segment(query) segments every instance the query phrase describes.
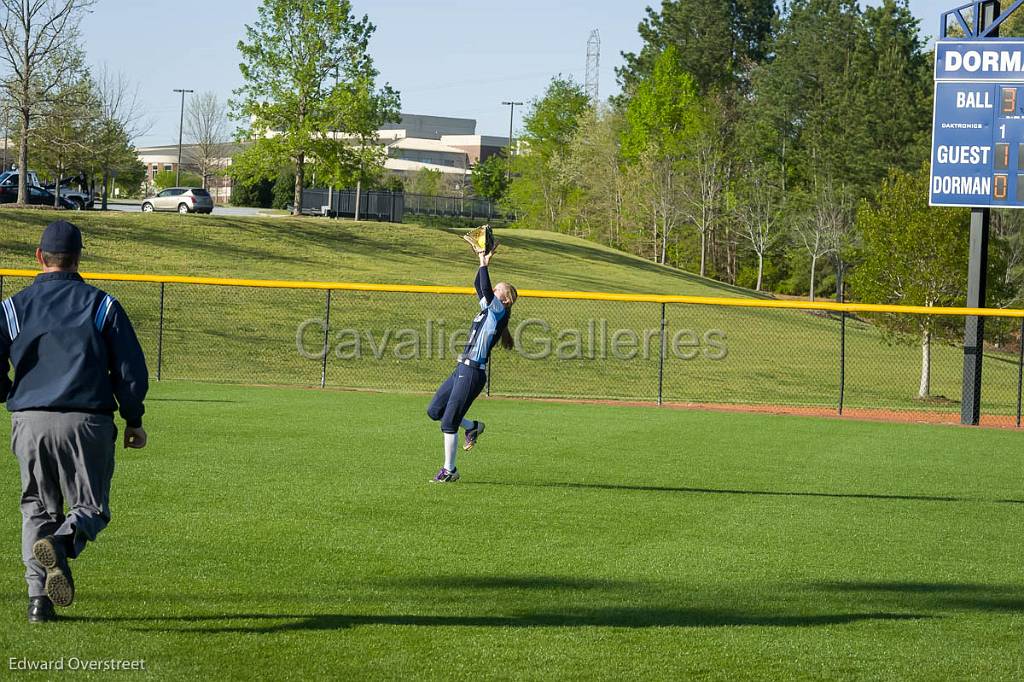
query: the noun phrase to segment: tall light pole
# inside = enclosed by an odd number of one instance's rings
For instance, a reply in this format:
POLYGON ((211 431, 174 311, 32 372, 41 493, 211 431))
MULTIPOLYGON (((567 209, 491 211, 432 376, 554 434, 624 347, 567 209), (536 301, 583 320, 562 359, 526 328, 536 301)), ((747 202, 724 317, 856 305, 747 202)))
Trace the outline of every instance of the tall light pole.
POLYGON ((501 105, 510 106, 509 144, 509 157, 507 165, 507 183, 511 183, 511 160, 513 152, 513 132, 514 112, 515 106, 522 106, 524 102, 508 101, 503 101, 501 105))
POLYGON ((181 93, 181 108, 179 128, 178 163, 177 161, 176 176, 175 186, 180 185, 180 174, 182 158, 183 123, 185 95, 188 93, 192 93, 195 91, 188 89, 174 89, 174 93, 181 93))

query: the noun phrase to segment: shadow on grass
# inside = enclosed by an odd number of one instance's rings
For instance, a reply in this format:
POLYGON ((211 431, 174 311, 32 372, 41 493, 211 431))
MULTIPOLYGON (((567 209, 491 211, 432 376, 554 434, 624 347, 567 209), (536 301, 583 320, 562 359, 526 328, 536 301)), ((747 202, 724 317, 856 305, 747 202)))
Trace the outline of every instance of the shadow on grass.
MULTIPOLYGON (((721 608, 703 605, 690 606, 678 603, 701 598, 692 591, 664 590, 665 585, 560 576, 450 575, 392 579, 382 578, 382 582, 415 589, 432 588, 455 598, 443 602, 456 613, 355 614, 287 612, 283 613, 251 612, 193 615, 68 617, 63 620, 84 623, 135 624, 137 631, 203 634, 267 634, 312 631, 343 630, 363 626, 515 628, 655 628, 770 627, 791 628, 845 625, 868 621, 891 622, 928 620, 946 617, 951 612, 1024 614, 1024 585, 909 581, 841 581, 779 586, 772 591, 794 595, 799 592, 829 595, 830 613, 822 613, 820 605, 793 606, 790 598, 784 607, 775 608, 760 597, 752 608, 721 608), (524 608, 520 589, 559 592, 576 589, 594 591, 586 596, 587 603, 636 599, 638 587, 655 590, 647 596, 658 601, 658 606, 642 606, 550 607, 554 595, 538 595, 540 608, 524 608), (481 602, 488 604, 495 613, 465 613, 481 602), (457 594, 472 593, 460 602, 457 594), (505 603, 508 613, 501 613, 505 603), (482 595, 477 590, 491 591, 482 595)), ((265 602, 270 595, 251 595, 265 602)))
POLYGON ((604 579, 577 578, 565 576, 526 576, 480 575, 471 576, 459 575, 444 575, 442 576, 421 576, 388 581, 393 584, 418 588, 470 590, 594 590, 635 589, 641 586, 637 583, 604 579))
MULTIPOLYGON (((667 492, 701 494, 800 497, 806 497, 895 501, 960 502, 972 502, 981 501, 976 499, 947 496, 905 495, 858 493, 837 493, 806 491, 784 491, 725 489, 694 487, 651 486, 618 484, 561 482, 518 482, 476 481, 462 483, 462 485, 477 485, 574 489, 611 490, 650 492, 667 492)), ((1008 502, 1003 499, 997 502, 1008 502)))
POLYGON ((147 403, 152 402, 206 403, 240 403, 243 401, 227 399, 206 399, 174 398, 150 398, 145 399, 147 403))
POLYGON ((709 609, 634 608, 601 608, 577 611, 522 613, 513 615, 345 614, 279 614, 251 613, 187 617, 119 618, 65 618, 69 621, 90 622, 140 622, 229 623, 225 625, 171 628, 146 628, 141 631, 161 630, 170 632, 218 634, 265 634, 302 631, 339 630, 362 626, 545 628, 576 627, 602 627, 635 629, 657 627, 805 627, 842 625, 871 620, 896 621, 927 619, 928 615, 881 612, 822 614, 749 614, 709 609), (229 624, 235 621, 257 621, 257 624, 229 624), (262 625, 259 621, 291 621, 262 625))
POLYGON ((894 581, 847 581, 820 583, 813 587, 824 591, 857 595, 860 600, 876 604, 897 605, 931 611, 947 610, 1016 613, 1024 613, 1024 585, 1000 584, 894 581))

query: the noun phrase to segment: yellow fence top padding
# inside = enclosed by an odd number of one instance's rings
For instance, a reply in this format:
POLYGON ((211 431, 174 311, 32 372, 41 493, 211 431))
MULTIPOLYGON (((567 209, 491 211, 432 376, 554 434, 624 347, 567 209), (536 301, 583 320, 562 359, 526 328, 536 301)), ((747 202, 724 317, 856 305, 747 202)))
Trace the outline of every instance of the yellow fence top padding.
MULTIPOLYGON (((827 301, 779 300, 675 295, 535 290, 519 289, 519 297, 549 299, 723 306, 730 307, 811 310, 856 313, 887 313, 1024 318, 1024 310, 1014 309, 912 306, 880 304, 838 303, 827 301)), ((89 273, 82 272, 82 277, 89 280, 267 288, 274 289, 338 290, 347 291, 440 294, 476 294, 472 287, 361 283, 195 277, 135 274, 89 273)), ((34 277, 38 271, 11 269, 0 269, 0 277, 34 277)))

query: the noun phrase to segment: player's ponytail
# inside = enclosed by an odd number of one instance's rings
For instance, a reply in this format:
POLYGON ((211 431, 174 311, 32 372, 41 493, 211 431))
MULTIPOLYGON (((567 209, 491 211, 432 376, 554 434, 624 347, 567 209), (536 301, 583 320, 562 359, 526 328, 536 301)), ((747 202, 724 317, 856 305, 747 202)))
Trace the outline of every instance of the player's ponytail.
POLYGON ((512 334, 506 328, 502 330, 500 337, 500 343, 503 348, 507 350, 514 350, 514 340, 512 334))

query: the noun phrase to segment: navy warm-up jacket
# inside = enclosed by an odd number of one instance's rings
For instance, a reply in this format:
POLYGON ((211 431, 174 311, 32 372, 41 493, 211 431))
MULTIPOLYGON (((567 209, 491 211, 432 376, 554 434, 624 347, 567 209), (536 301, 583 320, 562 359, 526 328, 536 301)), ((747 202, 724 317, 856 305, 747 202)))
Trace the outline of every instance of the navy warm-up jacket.
POLYGON ((3 301, 0 310, 0 402, 6 401, 9 411, 42 410, 112 414, 118 409, 129 427, 141 427, 148 384, 148 371, 140 344, 125 311, 113 297, 85 283, 77 273, 53 272, 38 275, 30 286, 3 301), (8 375, 13 365, 13 379, 8 375))

